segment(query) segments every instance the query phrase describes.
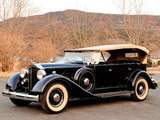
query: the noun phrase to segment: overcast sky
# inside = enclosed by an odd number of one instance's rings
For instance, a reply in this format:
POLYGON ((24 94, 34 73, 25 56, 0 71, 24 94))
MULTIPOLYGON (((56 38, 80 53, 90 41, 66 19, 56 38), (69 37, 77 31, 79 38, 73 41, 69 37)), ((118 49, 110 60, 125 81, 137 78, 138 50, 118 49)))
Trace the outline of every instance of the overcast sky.
MULTIPOLYGON (((62 11, 68 9, 76 9, 84 11, 92 12, 105 13, 111 13, 116 14, 120 13, 117 9, 113 2, 114 0, 34 0, 34 4, 39 6, 41 9, 41 10, 40 14, 47 13, 47 12, 62 11)), ((160 0, 146 0, 145 7, 144 7, 148 14, 156 15, 160 15, 160 0)))

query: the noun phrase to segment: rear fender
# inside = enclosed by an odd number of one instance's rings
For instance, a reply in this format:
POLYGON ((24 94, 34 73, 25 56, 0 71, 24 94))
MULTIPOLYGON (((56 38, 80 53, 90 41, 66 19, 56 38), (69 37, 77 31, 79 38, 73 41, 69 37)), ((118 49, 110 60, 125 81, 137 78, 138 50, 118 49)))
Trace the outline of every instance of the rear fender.
POLYGON ((156 85, 152 82, 151 78, 147 72, 143 70, 136 72, 132 77, 132 87, 134 87, 136 83, 137 78, 141 76, 142 76, 147 80, 149 87, 149 88, 154 89, 156 89, 156 85))

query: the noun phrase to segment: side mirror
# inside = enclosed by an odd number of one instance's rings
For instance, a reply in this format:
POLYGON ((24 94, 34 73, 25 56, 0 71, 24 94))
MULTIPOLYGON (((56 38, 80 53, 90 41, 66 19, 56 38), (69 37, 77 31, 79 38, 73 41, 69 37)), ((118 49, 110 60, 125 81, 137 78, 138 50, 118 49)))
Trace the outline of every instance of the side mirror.
POLYGON ((54 62, 53 61, 53 57, 50 58, 50 63, 54 62))

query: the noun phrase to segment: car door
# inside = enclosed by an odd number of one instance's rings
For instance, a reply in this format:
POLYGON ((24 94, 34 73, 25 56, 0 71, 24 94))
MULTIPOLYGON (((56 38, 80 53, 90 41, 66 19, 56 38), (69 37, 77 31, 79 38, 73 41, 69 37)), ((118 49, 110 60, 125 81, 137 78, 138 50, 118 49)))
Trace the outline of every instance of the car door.
POLYGON ((120 86, 121 86, 125 85, 128 79, 129 74, 133 71, 133 66, 129 63, 118 63, 116 64, 115 65, 116 70, 115 68, 116 75, 115 82, 115 83, 120 86))
POLYGON ((103 63, 105 64, 99 64, 94 66, 94 70, 97 78, 97 87, 101 87, 99 88, 103 87, 106 87, 113 86, 115 82, 116 72, 115 74, 115 69, 116 69, 114 64, 109 64, 103 63))

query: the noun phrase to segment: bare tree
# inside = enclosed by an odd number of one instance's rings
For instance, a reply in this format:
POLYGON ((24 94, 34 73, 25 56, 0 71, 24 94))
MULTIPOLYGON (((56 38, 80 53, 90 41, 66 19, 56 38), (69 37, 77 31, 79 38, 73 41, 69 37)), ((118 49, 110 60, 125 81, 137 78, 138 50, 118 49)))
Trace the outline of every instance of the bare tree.
POLYGON ((22 56, 24 51, 28 44, 27 41, 24 40, 24 34, 27 26, 29 22, 29 16, 37 12, 37 8, 32 5, 29 0, 1 0, 0 3, 0 18, 2 21, 0 24, 0 32, 1 36, 0 41, 0 59, 2 66, 2 71, 7 71, 12 70, 15 63, 17 59, 18 59, 22 56))
POLYGON ((68 13, 66 13, 67 19, 68 17, 67 22, 68 27, 67 25, 67 31, 66 31, 68 34, 69 38, 72 42, 75 47, 84 47, 93 45, 97 45, 99 43, 99 39, 100 27, 99 29, 100 24, 97 22, 96 21, 98 17, 97 18, 97 14, 91 14, 90 12, 90 14, 86 12, 74 11, 68 11, 68 13))
POLYGON ((57 48, 60 52, 61 51, 67 48, 71 48, 72 46, 71 42, 67 33, 67 24, 62 21, 65 17, 64 15, 62 19, 62 16, 59 16, 56 14, 52 17, 48 14, 44 21, 45 21, 46 25, 45 23, 45 26, 43 26, 43 31, 42 29, 41 33, 42 31, 45 36, 44 40, 45 39, 49 39, 48 40, 52 41, 53 47, 54 45, 56 50, 57 48))
POLYGON ((139 45, 147 46, 147 42, 151 40, 153 40, 157 37, 154 30, 152 29, 155 24, 158 21, 152 16, 147 15, 143 15, 141 14, 146 14, 145 11, 143 11, 145 3, 145 1, 143 0, 117 0, 116 4, 120 10, 123 15, 122 22, 123 20, 124 26, 124 30, 129 39, 129 43, 131 43, 139 45), (134 14, 136 15, 133 15, 134 14))
POLYGON ((104 19, 103 17, 104 20, 101 20, 101 27, 104 32, 105 32, 105 36, 106 40, 110 39, 114 40, 115 39, 119 39, 118 28, 118 22, 119 22, 118 18, 114 17, 118 15, 108 14, 110 15, 106 15, 104 19))
POLYGON ((45 63, 50 61, 50 58, 53 58, 53 61, 55 61, 55 56, 57 56, 58 51, 53 44, 51 40, 44 39, 46 40, 34 42, 32 45, 34 46, 29 50, 31 51, 28 51, 26 57, 27 59, 31 59, 33 62, 40 63, 45 63))

